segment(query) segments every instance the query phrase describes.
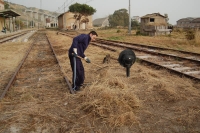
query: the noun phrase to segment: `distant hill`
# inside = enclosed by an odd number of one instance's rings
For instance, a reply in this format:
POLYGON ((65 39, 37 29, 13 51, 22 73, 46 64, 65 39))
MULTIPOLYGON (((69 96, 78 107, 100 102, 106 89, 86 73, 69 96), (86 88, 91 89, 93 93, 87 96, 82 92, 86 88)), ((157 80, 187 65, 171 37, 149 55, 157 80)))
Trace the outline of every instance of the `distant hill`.
MULTIPOLYGON (((4 1, 4 2, 9 4, 9 8, 15 11, 21 15, 22 16, 16 17, 18 18, 22 21, 26 21, 28 18, 29 20, 32 19, 30 15, 24 11, 28 10, 32 10, 36 12, 38 12, 38 11, 45 14, 49 14, 48 15, 57 17, 60 13, 53 12, 46 10, 40 9, 33 7, 28 7, 21 5, 10 2, 8 2, 4 1)), ((37 19, 33 19, 33 21, 38 21, 37 19)))

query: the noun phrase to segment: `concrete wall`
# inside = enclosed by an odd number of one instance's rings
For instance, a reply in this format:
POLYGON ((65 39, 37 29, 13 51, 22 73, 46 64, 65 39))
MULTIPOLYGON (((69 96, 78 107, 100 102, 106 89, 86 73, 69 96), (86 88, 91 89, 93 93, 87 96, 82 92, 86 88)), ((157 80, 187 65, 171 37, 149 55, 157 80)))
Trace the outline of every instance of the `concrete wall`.
POLYGON ((58 27, 59 29, 63 29, 64 28, 63 23, 63 15, 62 15, 58 17, 58 27))
POLYGON ((2 31, 4 26, 4 18, 0 17, 0 31, 2 31))
POLYGON ((0 1, 0 10, 4 10, 4 6, 3 2, 0 1))
POLYGON ((107 17, 106 20, 104 20, 103 24, 102 22, 102 27, 110 26, 109 25, 109 21, 107 17))
POLYGON ((165 17, 164 17, 160 15, 156 15, 156 14, 151 16, 141 18, 141 22, 140 31, 143 35, 144 34, 151 36, 160 35, 170 34, 170 30, 168 29, 168 25, 165 17))
POLYGON ((88 17, 89 21, 88 23, 80 23, 81 22, 81 20, 82 20, 86 18, 86 17, 82 16, 82 17, 79 23, 79 21, 76 21, 76 19, 74 17, 75 14, 70 12, 68 12, 64 13, 65 14, 59 16, 58 21, 58 25, 59 29, 61 29, 68 30, 73 29, 73 25, 76 25, 76 29, 86 29, 86 28, 88 29, 93 28, 92 20, 92 16, 88 16, 87 19, 88 17))

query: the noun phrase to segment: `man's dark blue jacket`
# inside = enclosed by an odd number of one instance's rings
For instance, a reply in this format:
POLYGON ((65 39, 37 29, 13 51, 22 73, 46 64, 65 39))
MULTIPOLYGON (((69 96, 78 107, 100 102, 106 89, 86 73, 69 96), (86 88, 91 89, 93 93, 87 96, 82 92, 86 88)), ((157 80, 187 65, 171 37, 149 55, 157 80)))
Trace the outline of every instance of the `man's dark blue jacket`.
POLYGON ((83 59, 85 57, 84 52, 88 46, 90 41, 91 41, 91 38, 89 34, 82 34, 78 36, 74 38, 73 37, 73 41, 71 46, 69 50, 69 55, 73 55, 71 54, 74 53, 73 48, 77 48, 77 53, 79 57, 80 55, 83 59))

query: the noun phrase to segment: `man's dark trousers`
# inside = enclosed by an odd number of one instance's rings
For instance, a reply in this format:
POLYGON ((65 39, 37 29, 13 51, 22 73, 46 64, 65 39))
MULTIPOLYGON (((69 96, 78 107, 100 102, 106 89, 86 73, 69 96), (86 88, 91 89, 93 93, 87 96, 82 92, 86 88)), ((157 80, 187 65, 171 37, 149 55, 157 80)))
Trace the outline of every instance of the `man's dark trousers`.
MULTIPOLYGON (((76 57, 76 73, 75 86, 76 86, 80 87, 83 83, 85 78, 84 69, 81 59, 76 57)), ((72 79, 72 83, 74 80, 74 62, 73 57, 74 56, 70 55, 69 56, 71 67, 73 74, 72 79)), ((73 89, 74 85, 74 83, 72 86, 73 89)))

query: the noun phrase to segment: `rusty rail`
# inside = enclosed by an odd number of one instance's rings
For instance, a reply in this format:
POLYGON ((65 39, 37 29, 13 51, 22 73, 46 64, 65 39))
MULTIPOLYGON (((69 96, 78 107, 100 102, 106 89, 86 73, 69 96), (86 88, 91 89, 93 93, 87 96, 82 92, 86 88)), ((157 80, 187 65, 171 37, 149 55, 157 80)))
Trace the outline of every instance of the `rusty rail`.
MULTIPOLYGON (((52 46, 52 45, 47 36, 46 34, 46 36, 48 41, 55 56, 61 70, 61 71, 63 74, 64 76, 63 70, 62 72, 62 68, 60 64, 61 64, 57 57, 56 53, 52 46)), ((74 90, 72 88, 71 84, 69 82, 68 78, 65 76, 64 75, 65 81, 66 81, 71 93, 71 94, 75 94, 74 90)))
POLYGON ((15 80, 18 73, 22 66, 29 54, 33 46, 35 41, 34 39, 34 42, 33 42, 28 50, 25 55, 24 58, 23 58, 15 71, 15 72, 8 84, 4 90, 0 98, 0 100, 2 100, 6 94, 9 89, 12 85, 15 80))
POLYGON ((117 42, 116 44, 116 41, 109 41, 107 40, 105 41, 101 39, 101 41, 100 42, 107 45, 120 47, 124 48, 128 48, 134 50, 144 52, 151 54, 163 56, 170 57, 187 60, 192 61, 198 63, 200 63, 200 54, 196 53, 189 52, 185 51, 180 51, 172 49, 168 49, 168 48, 166 49, 158 47, 156 47, 154 46, 153 48, 156 49, 168 50, 176 52, 184 53, 185 54, 194 55, 199 57, 199 59, 197 59, 189 58, 177 55, 169 54, 156 51, 152 50, 152 48, 153 47, 149 46, 143 46, 147 48, 144 49, 142 45, 139 45, 139 47, 135 47, 133 43, 133 45, 128 45, 126 44, 130 44, 132 43, 127 43, 125 42, 121 43, 117 42))
MULTIPOLYGON (((33 47, 37 40, 36 37, 33 42, 27 51, 25 55, 18 66, 14 73, 14 74, 8 83, 5 89, 4 89, 2 94, 1 95, 0 100, 2 100, 3 99, 10 88, 15 82, 15 81, 17 78, 17 76, 20 70, 25 62, 25 61, 27 58, 33 47)), ((72 88, 70 84, 68 79, 66 78, 68 77, 65 77, 62 71, 62 66, 61 68, 60 63, 54 50, 47 36, 46 37, 48 42, 53 53, 54 57, 55 57, 61 72, 64 77, 65 81, 66 82, 68 87, 69 87, 71 93, 73 94, 75 93, 72 88)))
MULTIPOLYGON (((168 50, 179 53, 187 54, 190 56, 196 56, 200 57, 200 54, 198 53, 194 53, 186 51, 181 51, 167 48, 163 48, 154 46, 149 46, 140 44, 136 44, 124 42, 114 41, 101 39, 97 39, 96 45, 97 43, 98 45, 97 46, 110 49, 107 49, 113 51, 114 47, 126 48, 131 49, 137 52, 137 51, 140 53, 136 53, 137 57, 141 62, 145 62, 149 64, 156 65, 156 66, 164 68, 180 75, 196 80, 200 81, 200 70, 199 66, 200 62, 200 58, 195 59, 188 57, 184 57, 173 54, 159 52, 151 49, 165 50, 167 51, 168 50), (191 67, 188 67, 184 65, 187 64, 187 63, 191 65, 191 67), (155 59, 158 58, 158 61, 150 61, 155 59), (162 60, 166 60, 167 62, 162 62, 162 60), (141 51, 144 54, 142 55, 141 56, 141 51), (168 62, 170 61, 172 61, 173 62, 168 62)), ((70 35, 67 33, 61 33, 62 34, 72 37, 75 35, 70 35)))
POLYGON ((144 48, 154 49, 161 50, 168 50, 176 52, 180 52, 181 53, 195 55, 200 56, 200 53, 191 52, 180 50, 173 49, 171 48, 167 48, 155 46, 142 44, 136 43, 125 42, 113 40, 110 40, 98 38, 97 41, 99 40, 100 41, 106 41, 118 43, 129 45, 138 46, 144 48))
POLYGON ((11 40, 24 35, 28 33, 29 32, 24 32, 22 33, 16 34, 12 36, 7 37, 2 39, 0 39, 0 44, 3 43, 4 43, 11 40))
MULTIPOLYGON (((143 52, 143 55, 140 55, 140 53, 137 54, 137 58, 142 61, 151 64, 156 65, 160 67, 162 67, 176 73, 178 73, 194 80, 196 80, 200 81, 200 70, 199 66, 200 62, 200 59, 194 59, 171 54, 163 53, 155 51, 152 51, 152 49, 146 49, 148 48, 143 49, 142 47, 136 47, 124 44, 112 42, 113 41, 99 41, 106 45, 119 47, 124 48, 128 48, 136 51, 143 52), (156 60, 156 57, 158 61, 149 61, 152 60, 156 60), (167 62, 163 62, 162 60, 167 60, 167 62), (149 54, 151 55, 148 55, 149 54), (151 56, 152 55, 154 56, 151 56), (169 64, 166 64, 167 63, 169 64)), ((200 54, 196 53, 191 53, 191 55, 195 55, 200 56, 200 54)), ((184 52, 188 54, 191 52, 184 52)), ((175 50, 173 51, 180 52, 176 50, 175 50)), ((164 50, 163 48, 162 50, 164 50)))

